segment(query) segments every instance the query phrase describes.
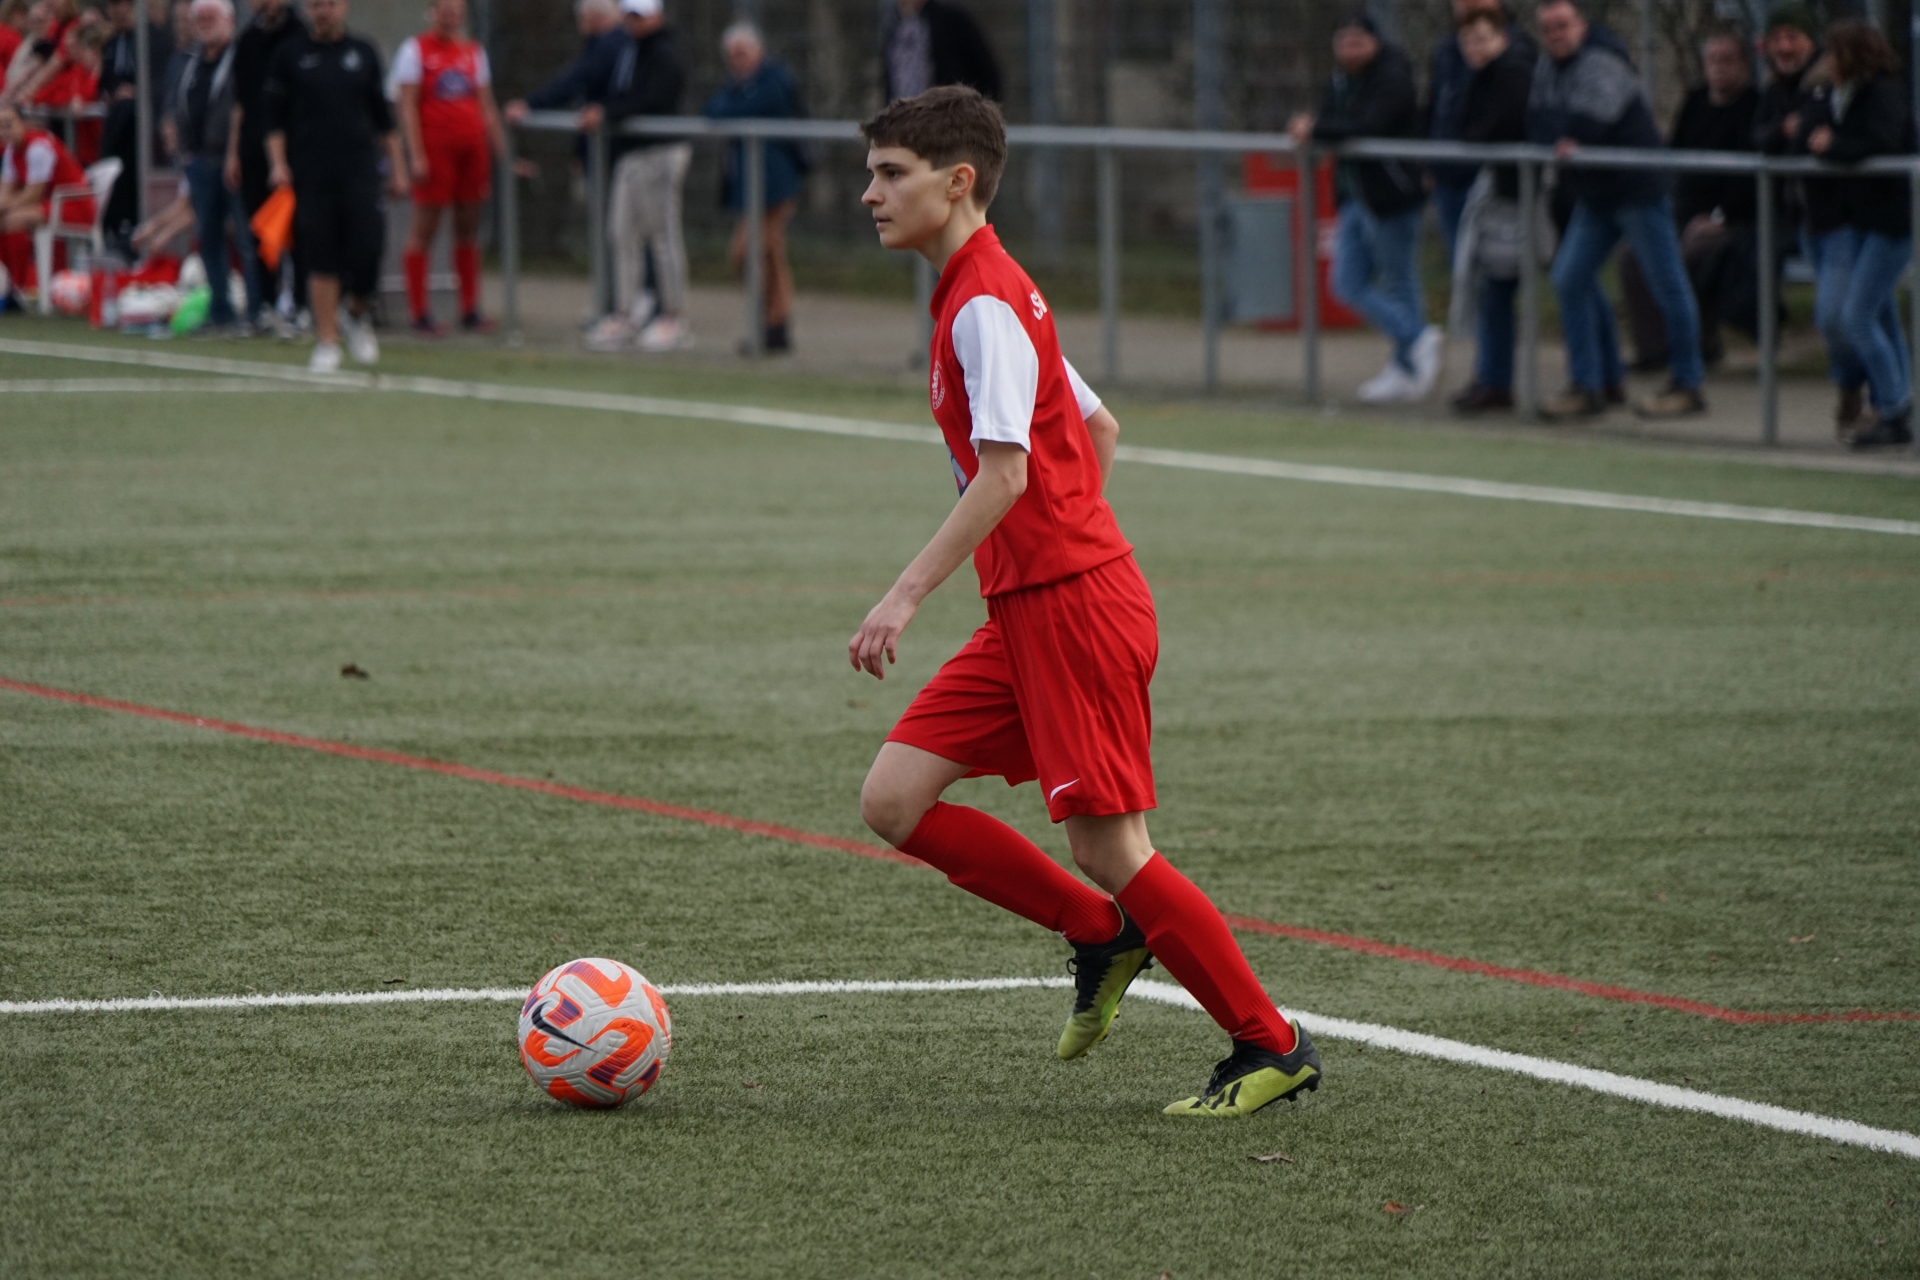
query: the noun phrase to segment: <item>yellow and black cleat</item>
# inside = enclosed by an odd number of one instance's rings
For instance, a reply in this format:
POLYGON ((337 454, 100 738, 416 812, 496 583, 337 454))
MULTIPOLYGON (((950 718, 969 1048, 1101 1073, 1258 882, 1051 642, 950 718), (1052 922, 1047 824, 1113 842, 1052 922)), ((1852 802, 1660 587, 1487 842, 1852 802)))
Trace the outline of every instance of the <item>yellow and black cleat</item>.
POLYGON ((1076 995, 1073 1009, 1058 1042, 1057 1056, 1064 1061, 1082 1056, 1107 1036, 1121 1000, 1136 975, 1153 965, 1143 932, 1115 903, 1122 919, 1122 927, 1113 940, 1098 944, 1075 944, 1075 953, 1067 965, 1075 981, 1076 995))
POLYGON ((1246 1116, 1274 1102, 1293 1099, 1303 1091, 1317 1091, 1322 1075, 1321 1059, 1304 1029, 1294 1022, 1297 1044, 1292 1052, 1282 1056, 1250 1042, 1235 1040, 1232 1055, 1217 1065, 1203 1095, 1178 1101, 1163 1109, 1166 1115, 1224 1116, 1246 1116))

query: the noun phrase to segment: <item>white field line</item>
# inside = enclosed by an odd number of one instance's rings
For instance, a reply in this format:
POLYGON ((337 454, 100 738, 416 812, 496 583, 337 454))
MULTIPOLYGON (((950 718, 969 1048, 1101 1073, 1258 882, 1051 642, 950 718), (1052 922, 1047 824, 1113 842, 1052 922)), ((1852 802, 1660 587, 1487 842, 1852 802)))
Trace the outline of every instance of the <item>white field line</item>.
POLYGON ((170 379, 148 378, 77 378, 73 379, 0 379, 0 395, 75 394, 141 394, 174 392, 259 394, 261 382, 256 378, 170 379))
MULTIPOLYGON (((1390 1051, 1502 1071, 1670 1109, 1699 1112, 1773 1129, 1920 1159, 1920 1135, 1743 1100, 1380 1025, 1299 1012, 1294 1015, 1318 1037, 1360 1043, 1390 1051)), ((292 994, 252 994, 209 997, 150 997, 103 1000, 0 1001, 0 1014, 26 1014, 233 1009, 268 1007, 481 1002, 520 1002, 527 993, 518 987, 292 994)), ((935 993, 1069 987, 1068 979, 1052 977, 944 980, 808 981, 663 985, 660 990, 668 996, 935 993)), ((1148 980, 1133 983, 1131 994, 1149 1001, 1199 1012, 1201 1006, 1189 992, 1170 984, 1148 980)))
MULTIPOLYGON (((428 378, 359 373, 315 374, 293 366, 161 352, 0 339, 0 353, 83 360, 286 381, 344 389, 396 391, 436 397, 626 413, 645 416, 703 420, 852 437, 936 444, 943 438, 936 429, 886 422, 699 401, 428 378)), ((1673 499, 1415 473, 1293 463, 1257 458, 1121 445, 1115 458, 1132 464, 1282 480, 1681 517, 1920 537, 1920 521, 1673 499)))

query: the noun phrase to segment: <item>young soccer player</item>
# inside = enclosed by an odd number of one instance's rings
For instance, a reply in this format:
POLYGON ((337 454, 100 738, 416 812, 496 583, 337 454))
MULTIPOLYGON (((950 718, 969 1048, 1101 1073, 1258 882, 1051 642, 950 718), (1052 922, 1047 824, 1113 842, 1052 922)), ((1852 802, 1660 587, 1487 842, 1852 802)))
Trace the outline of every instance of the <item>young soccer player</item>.
POLYGON ((862 816, 880 836, 945 873, 956 885, 1063 935, 1074 949, 1075 1002, 1056 1053, 1076 1059, 1105 1038, 1121 998, 1135 976, 1156 957, 1232 1037, 1232 1050, 1200 1094, 1168 1105, 1167 1115, 1240 1116, 1319 1085, 1321 1060, 1304 1031, 1281 1015, 1258 983, 1214 904, 1152 848, 1144 812, 1154 807, 1148 687, 1158 655, 1151 594, 1103 496, 1120 428, 1062 357, 1046 302, 985 220, 1007 157, 1000 110, 970 88, 951 85, 895 102, 863 125, 872 180, 864 196, 884 247, 918 251, 939 270, 930 365, 930 406, 949 448, 960 497, 953 511, 848 643, 852 665, 881 679, 921 601, 972 555, 989 619, 919 694, 884 743, 862 789, 862 816), (1052 819, 1065 824, 1075 863, 1106 893, 1087 886, 1014 830, 984 813, 939 799, 955 780, 999 774, 1011 785, 1038 778, 1052 819))
POLYGON ((402 43, 393 69, 403 133, 412 159, 414 207, 402 263, 414 329, 431 337, 442 332, 430 314, 428 302, 428 253, 445 210, 451 207, 453 248, 462 328, 480 332, 490 327, 479 311, 480 260, 477 234, 490 180, 493 156, 505 152, 504 128, 491 90, 489 61, 479 42, 465 38, 466 0, 435 0, 430 8, 431 29, 402 43))

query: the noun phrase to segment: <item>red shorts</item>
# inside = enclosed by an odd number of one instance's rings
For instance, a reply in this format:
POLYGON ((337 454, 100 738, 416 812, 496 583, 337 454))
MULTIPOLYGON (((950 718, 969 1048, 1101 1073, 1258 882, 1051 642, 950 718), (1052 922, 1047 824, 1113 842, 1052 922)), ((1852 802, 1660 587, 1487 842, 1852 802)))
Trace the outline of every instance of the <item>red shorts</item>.
POLYGON ((413 202, 417 205, 436 207, 457 204, 475 204, 486 200, 489 190, 492 156, 485 136, 428 141, 426 148, 428 175, 413 187, 413 202))
POLYGON ((1011 785, 1039 779, 1051 819, 1121 814, 1156 808, 1150 753, 1151 711, 1148 688, 1158 660, 1157 625, 1151 593, 1131 554, 1064 581, 989 597, 989 620, 919 693, 887 738, 971 767, 968 776, 999 775, 1011 785))

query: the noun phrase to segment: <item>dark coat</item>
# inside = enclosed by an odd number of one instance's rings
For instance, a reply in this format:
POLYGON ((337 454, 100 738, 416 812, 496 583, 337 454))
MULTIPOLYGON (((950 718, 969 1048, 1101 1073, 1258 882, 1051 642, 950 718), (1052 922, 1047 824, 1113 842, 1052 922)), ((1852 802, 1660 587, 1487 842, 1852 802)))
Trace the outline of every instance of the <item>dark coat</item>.
MULTIPOLYGON (((1750 87, 1725 105, 1714 105, 1706 86, 1690 91, 1675 119, 1670 144, 1674 150, 1745 151, 1754 150, 1754 121, 1759 105, 1759 93, 1750 87)), ((1719 210, 1729 224, 1748 224, 1756 221, 1757 185, 1752 174, 1681 173, 1678 179, 1675 194, 1675 220, 1683 227, 1695 217, 1719 210)))
MULTIPOLYGON (((967 85, 979 91, 983 96, 997 101, 1002 98, 1003 84, 1000 68, 984 33, 972 15, 949 0, 926 0, 920 15, 927 21, 932 61, 932 86, 967 85)), ((901 16, 895 8, 883 26, 881 37, 881 66, 888 102, 896 98, 886 53, 901 16)))
MULTIPOLYGON (((1467 133, 1475 117, 1468 93, 1476 74, 1462 56, 1457 39, 1443 38, 1436 45, 1431 62, 1430 97, 1427 112, 1427 136, 1436 140, 1468 140, 1467 133)), ((1427 168, 1437 185, 1465 190, 1478 174, 1478 166, 1467 164, 1429 164, 1427 168)), ((1508 26, 1509 49, 1501 57, 1515 56, 1526 61, 1529 83, 1532 64, 1539 52, 1532 36, 1519 26, 1508 26)), ((1524 141, 1524 134, 1520 138, 1503 140, 1524 141)))
MULTIPOLYGON (((1584 146, 1647 149, 1661 149, 1665 143, 1624 45, 1617 36, 1595 22, 1582 46, 1563 62, 1542 53, 1536 65, 1529 105, 1530 139, 1548 146, 1566 138, 1584 146)), ((1561 185, 1574 200, 1604 209, 1655 202, 1667 192, 1667 179, 1655 170, 1611 170, 1569 167, 1563 171, 1561 185)))
MULTIPOLYGON (((1804 78, 1820 56, 1818 49, 1800 71, 1787 76, 1775 74, 1761 90, 1754 126, 1755 149, 1767 154, 1782 155, 1796 152, 1796 143, 1784 135, 1783 120, 1801 110, 1804 78)), ((1777 207, 1783 223, 1780 244, 1794 244, 1800 226, 1806 218, 1806 196, 1804 184, 1799 178, 1776 181, 1777 207)))
MULTIPOLYGON (((1476 143, 1523 143, 1528 137, 1527 110, 1537 53, 1530 45, 1524 47, 1515 41, 1501 55, 1471 76, 1463 99, 1464 111, 1460 141, 1476 143)), ((1518 167, 1507 165, 1493 167, 1495 194, 1507 199, 1518 199, 1518 167)))
MULTIPOLYGON (((711 118, 804 118, 807 113, 792 73, 784 65, 767 58, 748 80, 730 80, 707 100, 702 113, 711 118)), ((800 147, 791 141, 767 140, 763 143, 764 203, 769 210, 796 197, 807 165, 800 147)), ((722 201, 727 210, 742 212, 745 204, 745 191, 740 179, 745 148, 742 140, 729 141, 723 162, 722 201)))
MULTIPOLYGON (((1879 156, 1908 155, 1915 153, 1915 127, 1903 78, 1890 73, 1859 85, 1841 119, 1834 121, 1832 88, 1825 84, 1816 85, 1805 95, 1800 144, 1822 125, 1833 128, 1833 141, 1822 159, 1837 165, 1851 164, 1879 156)), ((1814 178, 1807 181, 1809 230, 1822 235, 1846 224, 1861 232, 1905 239, 1911 235, 1910 182, 1903 176, 1846 176, 1829 179, 1814 178)))
POLYGON ((604 101, 619 55, 631 40, 624 30, 616 26, 587 40, 580 54, 551 81, 526 95, 525 102, 532 109, 574 108, 584 103, 604 101))
MULTIPOLYGON (((679 114, 686 87, 686 72, 677 35, 671 28, 661 28, 627 44, 616 59, 603 107, 610 125, 638 116, 667 116, 679 114)), ((613 134, 610 150, 613 157, 671 142, 671 138, 654 135, 613 134)))
MULTIPOLYGON (((1410 60, 1398 46, 1382 42, 1377 56, 1352 76, 1336 68, 1324 95, 1314 125, 1313 137, 1318 142, 1335 143, 1361 138, 1410 138, 1420 136, 1420 114, 1410 60)), ((1375 216, 1390 217, 1420 206, 1426 199, 1419 166, 1409 161, 1342 160, 1339 165, 1338 182, 1341 201, 1357 196, 1375 216)))

